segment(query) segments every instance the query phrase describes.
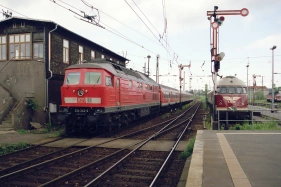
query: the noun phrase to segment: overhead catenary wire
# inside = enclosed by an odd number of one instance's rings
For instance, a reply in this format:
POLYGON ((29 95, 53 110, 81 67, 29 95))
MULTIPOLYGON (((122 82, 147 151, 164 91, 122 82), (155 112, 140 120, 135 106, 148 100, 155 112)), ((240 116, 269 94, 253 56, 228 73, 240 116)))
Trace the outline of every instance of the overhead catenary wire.
MULTIPOLYGON (((169 45, 167 36, 164 34, 166 34, 167 26, 166 9, 165 5, 165 1, 162 1, 163 10, 164 22, 164 30, 162 36, 155 27, 144 13, 135 2, 136 1, 132 0, 135 5, 138 9, 143 15, 146 19, 152 26, 155 30, 159 36, 159 41, 165 49, 166 49, 169 55, 171 55, 168 49, 168 47, 174 52, 172 53, 176 53, 173 48, 169 45), (165 42, 166 46, 165 48, 164 45, 160 42, 161 40, 161 39, 165 42), (166 40, 164 39, 164 35, 166 36, 166 40)), ((131 6, 130 6, 126 0, 125 1, 135 13, 147 27, 152 33, 156 38, 157 39, 158 39, 154 34, 148 27, 136 12, 136 11, 133 10, 131 6)))
MULTIPOLYGON (((138 43, 132 40, 121 33, 117 31, 108 25, 100 21, 101 23, 107 27, 107 28, 103 28, 106 30, 111 33, 116 35, 134 44, 142 48, 155 55, 157 55, 156 53, 150 50, 138 43), (107 29, 108 28, 112 29, 111 30, 107 29)), ((65 9, 81 17, 82 17, 81 15, 74 11, 59 4, 52 0, 49 1, 51 1, 65 9)), ((78 19, 94 25, 96 24, 83 20, 85 19, 79 18, 78 19)), ((57 0, 64 3, 65 4, 71 6, 69 7, 73 7, 73 6, 68 4, 68 3, 63 2, 62 0, 57 0)), ((81 12, 84 12, 76 8, 75 9, 81 12)))
MULTIPOLYGON (((106 30, 126 40, 131 42, 140 47, 152 53, 152 54, 157 55, 156 53, 141 45, 134 41, 130 39, 126 36, 115 30, 116 29, 110 28, 113 30, 109 30, 105 28, 105 30, 106 30)), ((90 4, 85 1, 86 0, 81 0, 85 5, 91 8, 93 8, 97 10, 97 11, 102 13, 108 16, 116 21, 117 21, 122 24, 134 31, 151 40, 152 41, 154 41, 132 28, 128 26, 116 19, 102 11, 96 8, 90 4)), ((73 6, 72 5, 61 0, 57 0, 63 3, 68 6, 73 7, 71 8, 78 10, 76 11, 83 12, 81 10, 73 6)), ((165 48, 162 43, 160 44, 158 42, 154 42, 156 43, 164 47, 169 55, 169 52, 167 48, 165 48)), ((178 60, 178 56, 174 53, 174 56, 176 56, 176 58, 173 58, 172 63, 175 59, 178 64, 177 58, 178 60)), ((171 60, 169 60, 169 57, 165 59, 165 58, 162 57, 162 59, 168 61, 166 62, 171 62, 171 60)), ((73 10, 63 7, 66 9, 74 13, 76 13, 73 10)), ((55 3, 57 3, 52 0, 51 1, 55 3)), ((105 25, 105 23, 101 22, 101 23, 105 25)), ((109 27, 108 24, 107 27, 109 27)), ((60 6, 62 6, 61 4, 60 6)), ((171 54, 170 55, 171 57, 171 54)))
POLYGON ((29 17, 14 10, 9 8, 2 5, 0 5, 0 6, 5 8, 13 12, 15 12, 20 15, 25 16, 23 17, 29 18, 29 17))
POLYGON ((163 45, 163 42, 162 44, 160 39, 159 41, 157 37, 153 32, 143 20, 132 7, 126 0, 124 0, 127 4, 133 11, 137 16, 143 23, 152 34, 161 44, 169 54, 170 54, 169 50, 163 45))

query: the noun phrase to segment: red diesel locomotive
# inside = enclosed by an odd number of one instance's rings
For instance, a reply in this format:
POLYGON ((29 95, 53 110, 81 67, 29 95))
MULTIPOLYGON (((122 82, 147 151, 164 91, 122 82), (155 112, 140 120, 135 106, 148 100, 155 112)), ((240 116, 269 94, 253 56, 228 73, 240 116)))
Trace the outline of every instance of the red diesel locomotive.
MULTIPOLYGON (((152 115, 158 113, 162 110, 178 106, 180 103, 179 91, 166 86, 157 84, 155 81, 144 74, 115 64, 108 60, 107 59, 97 60, 93 63, 88 63, 72 65, 66 68, 64 82, 61 88, 61 95, 62 103, 60 107, 60 112, 59 119, 65 122, 67 132, 89 132, 93 133, 100 129, 105 129, 110 132, 114 128, 118 128, 129 123, 145 116, 152 115)), ((192 95, 185 92, 182 96, 182 104, 192 101, 192 95)))
POLYGON ((236 77, 232 76, 226 76, 218 81, 217 86, 217 93, 213 94, 215 93, 212 91, 207 94, 207 97, 208 103, 210 107, 215 114, 215 117, 214 121, 217 121, 219 115, 219 120, 242 120, 251 116, 248 107, 248 101, 247 88, 244 82, 236 77))

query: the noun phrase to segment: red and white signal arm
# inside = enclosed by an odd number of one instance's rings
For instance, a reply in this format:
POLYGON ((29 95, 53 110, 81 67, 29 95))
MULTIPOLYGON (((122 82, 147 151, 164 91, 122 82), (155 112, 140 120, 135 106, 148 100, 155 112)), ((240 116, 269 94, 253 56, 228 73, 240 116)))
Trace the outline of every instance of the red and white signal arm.
POLYGON ((249 14, 249 10, 246 8, 244 8, 240 10, 240 11, 241 16, 245 16, 244 17, 248 15, 249 14))
POLYGON ((213 29, 217 29, 219 27, 219 23, 215 21, 211 23, 211 25, 213 29))

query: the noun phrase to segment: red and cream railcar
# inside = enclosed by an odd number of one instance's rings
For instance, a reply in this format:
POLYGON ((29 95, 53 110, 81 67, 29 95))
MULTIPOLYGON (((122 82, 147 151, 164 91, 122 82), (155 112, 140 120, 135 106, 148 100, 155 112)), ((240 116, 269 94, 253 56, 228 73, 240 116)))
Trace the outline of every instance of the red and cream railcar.
POLYGON ((158 112, 160 107, 159 86, 158 84, 144 74, 110 63, 105 60, 100 62, 71 65, 66 69, 64 82, 61 88, 61 95, 62 103, 60 107, 60 120, 66 120, 66 131, 82 131, 84 130, 94 132, 102 126, 110 130, 113 127, 118 127, 122 124, 127 124, 141 117, 158 112))
POLYGON ((241 119, 246 117, 249 116, 248 101, 247 89, 245 83, 241 80, 236 77, 232 76, 226 76, 218 81, 217 86, 217 93, 213 94, 215 93, 212 91, 207 94, 208 104, 209 104, 211 109, 214 109, 215 114, 219 113, 220 119, 223 119, 228 118, 229 120, 234 119, 241 119))

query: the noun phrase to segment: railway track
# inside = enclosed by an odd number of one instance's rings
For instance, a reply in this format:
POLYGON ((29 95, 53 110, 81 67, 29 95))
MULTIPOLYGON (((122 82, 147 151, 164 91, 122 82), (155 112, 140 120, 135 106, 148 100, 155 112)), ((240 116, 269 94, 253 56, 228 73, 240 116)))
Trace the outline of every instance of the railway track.
MULTIPOLYGON (((12 170, 8 168, 5 169, 8 173, 0 175, 0 182, 6 186, 75 186, 99 184, 111 186, 114 183, 124 186, 124 184, 130 185, 134 184, 147 185, 150 180, 155 176, 159 175, 165 168, 169 163, 170 158, 178 159, 178 153, 174 153, 178 143, 184 135, 188 127, 185 123, 190 124, 195 115, 192 113, 196 112, 190 109, 183 114, 181 116, 154 126, 129 133, 109 140, 98 145, 84 148, 66 148, 64 153, 59 150, 52 152, 49 158, 42 156, 36 158, 36 163, 31 160, 27 162, 33 163, 28 166, 22 165, 18 168, 12 170), (163 152, 143 151, 139 149, 148 142, 156 139, 161 140, 161 136, 166 140, 177 140, 171 149, 174 152, 163 152), (101 147, 105 143, 128 137, 131 139, 139 140, 134 143, 122 149, 112 149, 101 147), (160 173, 155 170, 147 169, 150 168, 162 168, 160 173), (118 172, 113 181, 110 176, 114 174, 114 172, 118 172), (184 124, 180 132, 180 124, 184 124), (124 175, 127 173, 132 174, 130 175, 124 175), (41 162, 39 158, 42 158, 41 162), (145 171, 149 171, 147 174, 145 171)), ((160 181, 167 184, 167 181, 163 182, 158 176, 154 183, 160 181)), ((175 174, 176 170, 170 169, 169 171, 175 174)), ((192 106, 198 111, 198 105, 192 106)))

